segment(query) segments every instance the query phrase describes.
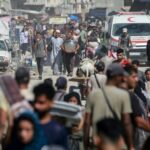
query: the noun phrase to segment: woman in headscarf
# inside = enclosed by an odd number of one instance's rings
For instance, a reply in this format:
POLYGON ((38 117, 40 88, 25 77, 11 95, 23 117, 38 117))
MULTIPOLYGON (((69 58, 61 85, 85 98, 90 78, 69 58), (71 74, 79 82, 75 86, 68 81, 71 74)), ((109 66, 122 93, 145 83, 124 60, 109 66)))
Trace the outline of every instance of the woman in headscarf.
POLYGON ((64 97, 64 100, 65 102, 77 105, 82 106, 80 96, 79 94, 75 92, 72 92, 68 94, 64 97))
POLYGON ((13 126, 10 142, 8 145, 7 150, 40 150, 46 145, 47 145, 46 139, 45 139, 43 131, 41 129, 38 118, 37 117, 33 112, 25 112, 21 114, 20 115, 19 117, 15 119, 14 124, 14 128, 13 126))
MULTIPOLYGON (((69 137, 69 149, 74 150, 79 150, 83 149, 83 140, 82 142, 83 136, 83 132, 82 134, 84 120, 82 118, 79 124, 77 124, 73 125, 72 128, 71 135, 69 137)), ((72 92, 68 94, 64 97, 64 101, 71 104, 79 106, 82 106, 80 96, 79 94, 75 92, 72 92)))

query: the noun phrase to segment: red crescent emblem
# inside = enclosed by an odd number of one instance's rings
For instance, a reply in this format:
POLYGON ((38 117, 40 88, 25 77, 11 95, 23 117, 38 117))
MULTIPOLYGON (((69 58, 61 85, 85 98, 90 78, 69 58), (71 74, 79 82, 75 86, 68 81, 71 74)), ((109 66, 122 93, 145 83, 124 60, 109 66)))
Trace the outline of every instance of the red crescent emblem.
POLYGON ((130 22, 136 22, 133 20, 131 20, 135 17, 129 17, 128 20, 130 22))

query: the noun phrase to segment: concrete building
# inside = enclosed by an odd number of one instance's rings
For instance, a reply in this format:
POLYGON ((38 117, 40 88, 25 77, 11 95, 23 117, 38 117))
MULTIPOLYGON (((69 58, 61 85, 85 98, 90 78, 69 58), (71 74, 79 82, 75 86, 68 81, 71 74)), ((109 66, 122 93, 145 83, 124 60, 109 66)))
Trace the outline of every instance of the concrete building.
POLYGON ((11 5, 10 0, 0 0, 0 13, 4 13, 6 10, 6 12, 11 9, 11 5))
POLYGON ((82 14, 87 13, 90 9, 99 8, 106 9, 107 11, 108 12, 116 10, 116 11, 121 9, 120 8, 124 6, 124 4, 128 4, 130 0, 11 0, 12 2, 13 9, 29 9, 39 11, 44 9, 45 7, 46 12, 50 15, 58 15, 75 14, 82 14))
POLYGON ((134 1, 135 0, 93 0, 94 2, 94 7, 97 7, 106 8, 106 7, 110 9, 116 10, 120 10, 120 8, 125 7, 131 7, 131 6, 134 1))
POLYGON ((46 7, 57 7, 57 6, 62 4, 63 2, 63 0, 26 0, 25 6, 26 5, 44 5, 46 7))
POLYGON ((27 1, 23 4, 27 6, 25 7, 31 8, 33 8, 29 6, 45 7, 47 13, 49 13, 49 15, 54 14, 59 15, 76 14, 82 14, 84 16, 85 13, 89 12, 90 9, 99 8, 106 8, 108 12, 114 10, 120 10, 120 8, 124 6, 124 0, 25 0, 27 1))
POLYGON ((60 11, 60 6, 62 6, 64 2, 64 0, 26 0, 25 4, 24 2, 24 7, 29 8, 34 7, 38 7, 42 9, 46 9, 44 10, 50 15, 61 14, 62 11, 60 11))
POLYGON ((62 13, 65 14, 80 14, 84 12, 88 12, 92 5, 91 0, 64 0, 64 2, 62 6, 61 5, 62 11, 62 13))
POLYGON ((28 5, 44 5, 44 0, 25 0, 27 1, 23 4, 28 5))
POLYGON ((97 8, 108 8, 112 10, 120 10, 120 8, 124 6, 124 0, 93 0, 94 2, 94 7, 97 8))
POLYGON ((87 0, 27 0, 25 4, 26 5, 44 5, 46 9, 47 8, 55 8, 56 10, 56 14, 61 14, 64 13, 62 14, 74 13, 72 14, 77 13, 81 13, 82 9, 81 11, 81 7, 82 1, 84 2, 85 1, 85 2, 89 0, 87 0))
POLYGON ((81 13, 83 9, 82 10, 83 5, 86 9, 87 10, 89 10, 90 7, 91 9, 90 0, 26 0, 26 2, 24 4, 27 6, 33 5, 35 6, 39 6, 43 5, 47 10, 54 9, 55 9, 56 14, 58 15, 62 14, 60 15, 69 14, 79 14, 81 13))

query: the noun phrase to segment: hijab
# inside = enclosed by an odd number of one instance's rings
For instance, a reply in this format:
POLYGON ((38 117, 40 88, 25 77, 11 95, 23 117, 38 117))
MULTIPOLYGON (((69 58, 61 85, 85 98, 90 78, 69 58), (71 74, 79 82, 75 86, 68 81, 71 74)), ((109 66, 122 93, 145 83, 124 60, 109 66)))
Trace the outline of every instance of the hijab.
POLYGON ((11 149, 16 150, 41 150, 43 146, 47 145, 47 144, 46 140, 44 136, 43 130, 41 130, 41 128, 39 120, 37 116, 32 112, 25 112, 21 114, 20 115, 19 117, 15 119, 14 124, 13 131, 12 129, 11 141, 12 141, 8 147, 8 149, 6 150, 13 150, 11 149), (32 140, 29 144, 25 144, 25 145, 21 143, 17 134, 18 132, 18 127, 20 122, 24 120, 26 120, 32 123, 34 127, 34 135, 32 140))

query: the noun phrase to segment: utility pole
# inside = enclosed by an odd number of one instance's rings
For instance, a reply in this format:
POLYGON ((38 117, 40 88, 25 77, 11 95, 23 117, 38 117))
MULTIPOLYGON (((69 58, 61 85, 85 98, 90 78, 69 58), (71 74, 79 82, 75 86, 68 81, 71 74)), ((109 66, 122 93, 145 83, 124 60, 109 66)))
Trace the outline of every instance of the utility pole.
POLYGON ((85 6, 83 1, 81 0, 81 10, 82 22, 86 21, 85 20, 85 6))
POLYGON ((93 5, 92 4, 92 1, 88 0, 85 2, 83 1, 85 0, 81 0, 81 13, 83 23, 85 20, 85 16, 86 14, 89 10, 89 6, 93 5))

